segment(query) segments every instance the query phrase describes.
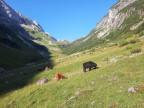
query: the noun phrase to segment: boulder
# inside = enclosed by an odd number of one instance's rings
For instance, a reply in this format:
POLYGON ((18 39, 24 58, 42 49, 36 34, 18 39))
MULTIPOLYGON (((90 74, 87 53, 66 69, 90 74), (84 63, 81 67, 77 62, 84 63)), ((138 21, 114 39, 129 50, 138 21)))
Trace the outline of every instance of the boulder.
POLYGON ((0 67, 0 73, 3 73, 4 71, 4 69, 0 67))
POLYGON ((93 81, 92 80, 91 85, 94 85, 96 83, 93 81))
POLYGON ((109 61, 112 62, 117 62, 117 59, 113 58, 109 61))
POLYGON ((76 93, 77 95, 81 95, 85 93, 82 91, 77 91, 76 93))
POLYGON ((108 80, 111 81, 115 80, 119 77, 115 76, 110 79, 108 80))
POLYGON ((47 67, 46 66, 45 71, 48 71, 50 69, 47 67))
POLYGON ((138 92, 140 88, 144 88, 144 85, 136 85, 138 86, 131 87, 128 89, 128 93, 129 92, 137 93, 138 92))
POLYGON ((130 87, 128 90, 128 92, 132 92, 136 93, 137 91, 138 90, 133 87, 130 87))
POLYGON ((49 81, 51 81, 51 79, 42 78, 35 84, 38 85, 42 85, 49 81))

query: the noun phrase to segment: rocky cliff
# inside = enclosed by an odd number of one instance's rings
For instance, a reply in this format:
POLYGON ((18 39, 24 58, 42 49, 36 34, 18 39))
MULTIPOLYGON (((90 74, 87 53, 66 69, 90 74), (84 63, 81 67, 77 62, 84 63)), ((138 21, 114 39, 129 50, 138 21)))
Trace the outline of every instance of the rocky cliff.
POLYGON ((130 4, 136 1, 137 0, 119 0, 118 3, 117 3, 109 9, 109 13, 98 23, 95 29, 96 30, 103 30, 99 32, 101 33, 98 33, 98 36, 97 37, 99 38, 104 36, 107 35, 109 30, 119 28, 123 22, 130 14, 124 13, 120 13, 120 11, 130 4))
POLYGON ((2 0, 0 0, 0 24, 3 24, 7 26, 15 26, 17 24, 23 27, 23 26, 27 28, 33 29, 34 31, 34 29, 38 31, 43 31, 42 27, 35 21, 33 21, 28 18, 24 16, 20 13, 14 10, 9 6, 2 0))

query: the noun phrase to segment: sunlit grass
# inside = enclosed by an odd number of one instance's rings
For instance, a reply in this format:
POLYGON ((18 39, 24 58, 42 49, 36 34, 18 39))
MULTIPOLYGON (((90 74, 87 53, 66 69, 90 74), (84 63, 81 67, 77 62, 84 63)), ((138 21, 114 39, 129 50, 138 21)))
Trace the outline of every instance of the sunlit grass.
MULTIPOLYGON (((65 57, 61 59, 55 61, 56 65, 53 70, 46 71, 42 71, 41 73, 35 75, 31 80, 28 85, 23 88, 15 90, 1 96, 0 99, 0 107, 11 107, 9 108, 18 107, 25 107, 23 108, 29 107, 36 108, 34 107, 43 108, 62 108, 60 107, 69 108, 92 108, 90 107, 99 108, 107 108, 116 103, 115 107, 125 108, 126 107, 132 108, 136 106, 136 104, 143 103, 144 97, 142 90, 137 93, 132 93, 128 92, 128 88, 138 85, 144 84, 144 55, 142 54, 133 57, 129 57, 131 54, 130 49, 127 49, 126 46, 122 47, 117 46, 113 47, 107 48, 96 51, 92 53, 86 52, 85 54, 81 53, 77 55, 65 57), (82 63, 87 61, 93 61, 97 63, 99 68, 89 72, 83 73, 82 68, 82 63), (47 83, 41 86, 37 86, 36 83, 42 77, 53 79, 53 81, 47 83), (69 78, 57 82, 54 78, 56 72, 60 72, 69 78), (113 57, 118 61, 114 62, 109 62, 113 57), (112 79, 112 77, 116 77, 116 79, 112 79)), ((133 47, 142 48, 143 44, 143 38, 141 41, 135 44, 130 45, 133 47)), ((27 72, 27 68, 23 71, 27 72)))

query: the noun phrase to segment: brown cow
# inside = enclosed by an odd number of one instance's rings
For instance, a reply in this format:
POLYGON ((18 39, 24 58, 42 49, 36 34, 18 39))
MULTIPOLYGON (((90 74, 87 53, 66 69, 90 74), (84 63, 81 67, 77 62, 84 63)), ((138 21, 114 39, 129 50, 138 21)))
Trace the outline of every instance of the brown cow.
POLYGON ((65 75, 64 77, 61 73, 57 72, 55 75, 55 79, 56 77, 57 81, 60 81, 60 79, 65 79, 65 75))

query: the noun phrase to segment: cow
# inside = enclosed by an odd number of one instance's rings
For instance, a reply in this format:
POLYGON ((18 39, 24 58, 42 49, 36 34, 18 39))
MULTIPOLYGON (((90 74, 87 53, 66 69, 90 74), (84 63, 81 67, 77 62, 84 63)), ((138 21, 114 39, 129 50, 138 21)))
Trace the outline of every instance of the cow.
POLYGON ((89 69, 90 72, 92 68, 96 69, 97 68, 97 64, 91 61, 89 61, 84 63, 83 64, 83 72, 86 72, 86 68, 90 68, 89 69))
POLYGON ((55 74, 55 79, 56 77, 57 81, 60 81, 60 79, 65 79, 65 76, 58 72, 55 74))

